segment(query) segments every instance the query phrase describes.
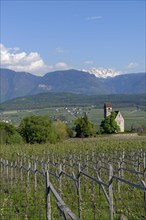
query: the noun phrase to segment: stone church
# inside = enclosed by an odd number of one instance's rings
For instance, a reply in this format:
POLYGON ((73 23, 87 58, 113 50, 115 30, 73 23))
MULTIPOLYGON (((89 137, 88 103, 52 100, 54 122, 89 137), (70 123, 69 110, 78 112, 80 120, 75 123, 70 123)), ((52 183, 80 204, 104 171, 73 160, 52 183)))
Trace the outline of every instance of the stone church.
MULTIPOLYGON (((124 132, 124 119, 121 113, 119 112, 121 111, 114 111, 116 114, 115 120, 117 123, 117 124, 120 128, 120 132, 124 132)), ((112 107, 111 103, 105 103, 104 106, 104 118, 105 118, 111 114, 112 111, 113 113, 112 108, 112 107)))

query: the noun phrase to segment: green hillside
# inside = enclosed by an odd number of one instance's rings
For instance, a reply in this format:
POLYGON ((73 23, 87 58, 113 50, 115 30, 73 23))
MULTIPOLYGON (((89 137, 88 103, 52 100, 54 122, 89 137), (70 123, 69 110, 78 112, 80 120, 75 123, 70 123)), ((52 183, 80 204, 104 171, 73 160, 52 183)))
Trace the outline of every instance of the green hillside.
POLYGON ((87 106, 94 105, 98 107, 99 108, 103 107, 104 102, 110 102, 116 107, 124 107, 139 106, 143 108, 144 108, 145 104, 145 94, 140 94, 130 95, 125 94, 105 95, 85 95, 81 94, 63 93, 54 93, 48 92, 50 93, 43 93, 31 96, 23 97, 14 99, 10 101, 8 101, 0 105, 0 110, 2 111, 11 110, 40 109, 51 107, 64 106, 87 106))

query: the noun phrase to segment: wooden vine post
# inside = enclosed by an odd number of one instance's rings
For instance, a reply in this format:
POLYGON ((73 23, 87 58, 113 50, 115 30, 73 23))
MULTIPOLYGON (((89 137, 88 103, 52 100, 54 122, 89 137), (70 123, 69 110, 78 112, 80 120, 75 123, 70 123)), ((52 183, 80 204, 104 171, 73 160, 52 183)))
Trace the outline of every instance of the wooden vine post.
POLYGON ((110 220, 113 220, 113 211, 114 213, 113 204, 113 168, 111 164, 109 164, 109 199, 110 213, 110 220))
POLYGON ((37 165, 35 160, 34 165, 34 181, 35 193, 37 190, 37 165))
POLYGON ((59 194, 61 198, 62 196, 62 164, 60 162, 59 169, 59 180, 58 178, 59 184, 59 194))
POLYGON ((49 176, 49 172, 47 171, 45 172, 46 184, 46 220, 51 220, 51 206, 50 191, 50 187, 49 176))
POLYGON ((7 161, 6 159, 6 172, 7 178, 8 180, 9 172, 8 159, 7 161))
POLYGON ((29 189, 30 179, 30 174, 31 164, 29 160, 28 164, 27 175, 27 186, 29 189))
POLYGON ((78 165, 78 176, 77 185, 78 199, 78 207, 79 219, 82 220, 82 214, 81 201, 81 192, 80 179, 81 171, 80 162, 78 165))
MULTIPOLYGON (((120 188, 121 184, 121 183, 118 179, 118 198, 121 199, 121 186, 120 188)), ((119 179, 121 176, 121 164, 122 163, 118 162, 118 173, 119 179)))
POLYGON ((95 191, 95 181, 92 181, 92 198, 93 210, 94 216, 94 220, 96 220, 96 204, 95 191))
POLYGON ((17 165, 17 161, 15 161, 14 166, 14 178, 16 181, 17 176, 16 178, 16 171, 17 165))
POLYGON ((23 177, 22 164, 22 158, 21 156, 20 163, 20 177, 21 183, 22 185, 23 177))
POLYGON ((11 162, 11 174, 10 172, 11 185, 13 185, 13 162, 11 162))
MULTIPOLYGON (((122 167, 122 168, 124 168, 125 155, 125 154, 124 150, 122 156, 122 162, 121 160, 122 164, 121 163, 122 167)), ((124 169, 123 169, 121 171, 121 177, 124 178, 124 169)))

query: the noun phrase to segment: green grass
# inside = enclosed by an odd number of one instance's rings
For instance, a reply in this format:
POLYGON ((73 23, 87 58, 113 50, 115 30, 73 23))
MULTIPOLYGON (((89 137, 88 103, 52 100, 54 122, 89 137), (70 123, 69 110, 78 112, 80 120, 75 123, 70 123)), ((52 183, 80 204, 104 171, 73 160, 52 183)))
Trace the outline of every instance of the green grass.
MULTIPOLYGON (((47 115, 53 120, 59 119, 65 121, 67 121, 70 126, 73 126, 74 122, 76 118, 81 116, 86 112, 90 120, 94 123, 98 130, 100 124, 104 117, 103 116, 103 109, 90 105, 92 106, 76 107, 53 107, 42 109, 23 110, 15 111, 11 111, 1 112, 1 121, 3 120, 11 122, 15 125, 18 126, 21 120, 26 116, 34 114, 41 115, 47 115)), ((124 107, 118 107, 120 108, 113 107, 113 110, 119 110, 122 114, 125 120, 125 128, 126 130, 130 130, 132 126, 136 128, 143 126, 146 124, 146 113, 145 111, 141 109, 137 109, 137 107, 128 107, 122 108, 124 107)))

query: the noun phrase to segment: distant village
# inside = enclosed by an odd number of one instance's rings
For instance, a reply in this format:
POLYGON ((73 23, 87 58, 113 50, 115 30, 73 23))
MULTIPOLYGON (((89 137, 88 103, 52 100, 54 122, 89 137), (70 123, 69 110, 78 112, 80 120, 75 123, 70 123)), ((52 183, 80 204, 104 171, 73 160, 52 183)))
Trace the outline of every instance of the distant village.
MULTIPOLYGON (((61 107, 57 107, 59 108, 55 108, 57 115, 51 116, 49 117, 53 119, 51 120, 56 120, 58 119, 64 121, 65 123, 69 123, 73 122, 69 120, 67 122, 66 118, 66 115, 68 114, 74 117, 80 117, 84 112, 82 107, 66 107, 62 108, 64 109, 64 114, 61 113, 61 107), (65 112, 67 112, 67 114, 66 114, 65 112)), ((113 108, 111 103, 105 103, 103 107, 103 111, 104 119, 108 116, 111 115, 112 112, 115 112, 116 115, 115 120, 120 128, 120 132, 124 132, 125 128, 125 124, 124 119, 120 111, 116 110, 117 111, 113 111, 113 108)), ((23 110, 20 110, 12 112, 11 110, 11 114, 16 114, 22 112, 30 112, 32 111, 23 110)), ((3 122, 12 124, 12 120, 7 117, 5 117, 7 118, 2 120, 3 122)), ((96 107, 93 105, 89 107, 88 106, 87 116, 89 112, 89 111, 96 107)), ((8 113, 10 112, 7 112, 4 114, 8 113)), ((97 112, 97 116, 98 118, 98 114, 97 112)), ((3 114, 2 112, 1 115, 3 114)))

